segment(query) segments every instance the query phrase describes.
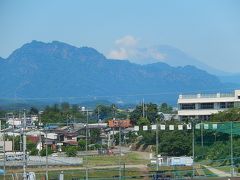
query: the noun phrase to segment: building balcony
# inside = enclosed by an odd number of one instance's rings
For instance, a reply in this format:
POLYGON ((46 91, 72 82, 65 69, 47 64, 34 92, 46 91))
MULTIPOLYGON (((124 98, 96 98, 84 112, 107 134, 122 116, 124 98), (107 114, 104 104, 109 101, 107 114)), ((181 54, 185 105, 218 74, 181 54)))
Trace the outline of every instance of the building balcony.
POLYGON ((210 115, 215 114, 219 112, 226 110, 224 109, 194 109, 192 110, 178 110, 178 116, 195 116, 210 115))

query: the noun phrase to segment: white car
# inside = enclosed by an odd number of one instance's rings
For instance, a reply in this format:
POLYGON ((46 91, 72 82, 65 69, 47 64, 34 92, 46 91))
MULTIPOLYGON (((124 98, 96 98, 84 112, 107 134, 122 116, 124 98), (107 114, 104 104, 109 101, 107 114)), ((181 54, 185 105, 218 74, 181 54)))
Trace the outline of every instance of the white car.
POLYGON ((54 153, 50 156, 54 157, 58 157, 58 154, 56 153, 54 153))

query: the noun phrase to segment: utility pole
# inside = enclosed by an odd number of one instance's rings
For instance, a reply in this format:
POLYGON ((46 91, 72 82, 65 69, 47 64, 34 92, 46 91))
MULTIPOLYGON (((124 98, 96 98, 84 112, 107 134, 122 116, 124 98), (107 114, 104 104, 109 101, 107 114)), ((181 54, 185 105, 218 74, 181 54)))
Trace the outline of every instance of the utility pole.
POLYGON ((23 180, 27 180, 26 168, 27 162, 26 147, 26 131, 25 133, 26 129, 26 113, 24 109, 23 127, 23 156, 24 154, 23 158, 24 156, 23 165, 23 180))
POLYGON ((87 108, 87 112, 86 125, 86 148, 85 146, 86 152, 85 156, 86 162, 86 180, 88 180, 88 110, 87 108))
MULTIPOLYGON (((4 180, 6 179, 6 157, 5 144, 5 128, 6 128, 4 125, 3 138, 3 146, 4 160, 4 180)), ((1 122, 0 124, 1 125, 1 122)), ((0 128, 1 130, 1 127, 0 128)))
POLYGON ((39 127, 41 126, 41 115, 42 114, 38 113, 39 117, 38 130, 39 128, 39 150, 38 154, 40 155, 40 151, 41 151, 43 147, 42 142, 42 137, 41 132, 39 127))
MULTIPOLYGON (((20 152, 23 152, 23 141, 22 140, 23 130, 21 128, 21 132, 20 143, 20 152)), ((20 110, 19 113, 19 119, 22 118, 20 114, 20 110)))
POLYGON ((157 166, 155 167, 157 167, 157 171, 159 171, 159 161, 158 156, 159 148, 158 150, 159 146, 159 131, 158 133, 159 124, 158 119, 156 119, 157 121, 156 134, 156 159, 157 157, 156 162, 157 166))
POLYGON ((122 172, 121 161, 121 156, 122 152, 121 145, 121 123, 119 119, 119 180, 123 179, 122 178, 122 173, 121 170, 122 172))
POLYGON ((143 98, 142 105, 142 115, 144 119, 145 117, 145 107, 144 100, 143 98))
POLYGON ((15 152, 15 140, 14 127, 14 122, 15 118, 13 113, 13 122, 12 126, 13 138, 12 137, 13 141, 12 144, 13 148, 13 152, 15 152))
POLYGON ((201 120, 201 147, 203 147, 203 131, 204 125, 201 120))
POLYGON ((48 180, 48 151, 47 138, 47 128, 49 127, 46 127, 46 131, 44 132, 46 132, 45 145, 46 161, 46 180, 48 180))
POLYGON ((194 165, 195 151, 195 126, 194 119, 192 119, 192 151, 193 161, 192 168, 193 170, 192 175, 194 179, 195 174, 194 169, 194 165))

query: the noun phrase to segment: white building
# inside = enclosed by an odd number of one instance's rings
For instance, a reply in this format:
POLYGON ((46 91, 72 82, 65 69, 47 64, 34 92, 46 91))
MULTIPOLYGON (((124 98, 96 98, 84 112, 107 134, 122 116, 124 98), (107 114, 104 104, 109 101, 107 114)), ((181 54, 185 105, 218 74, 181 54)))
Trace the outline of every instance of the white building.
POLYGON ((4 144, 5 146, 5 151, 7 152, 12 151, 12 145, 13 147, 12 142, 13 141, 7 141, 3 142, 5 141, 0 141, 0 152, 4 152, 4 144))
POLYGON ((236 107, 240 107, 240 90, 236 90, 232 93, 224 93, 208 94, 204 94, 184 95, 179 95, 178 102, 178 115, 180 120, 190 118, 195 118, 203 120, 208 120, 211 115, 230 108, 236 107))
MULTIPOLYGON (((17 127, 21 127, 22 124, 24 120, 23 117, 19 117, 21 118, 12 116, 10 117, 8 117, 7 120, 7 124, 11 126, 17 127)), ((31 126, 38 121, 38 116, 36 115, 33 115, 26 117, 26 124, 27 126, 31 126)))

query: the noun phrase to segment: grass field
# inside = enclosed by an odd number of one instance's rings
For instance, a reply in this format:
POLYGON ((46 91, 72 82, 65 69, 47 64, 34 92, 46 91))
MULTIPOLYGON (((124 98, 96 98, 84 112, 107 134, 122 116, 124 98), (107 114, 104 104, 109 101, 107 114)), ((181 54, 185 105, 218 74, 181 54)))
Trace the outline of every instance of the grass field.
MULTIPOLYGON (((119 173, 119 163, 121 163, 121 175, 126 177, 124 179, 134 179, 138 180, 143 179, 145 175, 148 175, 148 170, 147 165, 150 161, 145 158, 143 158, 142 154, 138 152, 131 152, 121 156, 117 155, 91 156, 84 158, 84 164, 80 166, 68 167, 67 166, 63 167, 49 167, 49 180, 53 180, 57 179, 62 170, 64 176, 64 180, 74 180, 85 179, 86 171, 87 166, 89 179, 118 179, 119 173)), ((28 168, 27 171, 32 171, 36 173, 38 179, 43 179, 45 175, 45 167, 40 168, 28 168)), ((22 173, 22 169, 13 169, 11 168, 7 171, 9 174, 6 179, 12 180, 11 173, 22 173)), ((0 179, 2 179, 1 175, 0 179)))
MULTIPOLYGON (((57 180, 60 173, 63 172, 64 176, 64 180, 81 180, 85 179, 86 173, 86 168, 88 171, 88 179, 102 180, 119 179, 119 162, 121 165, 121 176, 124 176, 123 180, 128 180, 132 179, 139 180, 145 179, 143 180, 151 179, 149 175, 154 174, 156 167, 152 165, 148 166, 150 162, 146 153, 140 152, 131 152, 122 156, 116 155, 90 156, 83 159, 84 164, 80 166, 65 166, 63 167, 59 166, 49 167, 49 180, 57 180)), ((159 169, 165 175, 169 177, 177 178, 192 177, 193 170, 191 166, 160 166, 159 169)), ((199 169, 194 172, 195 176, 207 177, 208 179, 217 176, 210 171, 202 166, 199 165, 199 169), (201 169, 202 174, 199 173, 201 169)), ((41 180, 44 179, 45 173, 45 167, 27 168, 28 172, 32 171, 36 173, 37 177, 37 180, 41 180)), ((7 169, 9 174, 6 179, 12 180, 12 174, 18 173, 22 173, 22 169, 7 169)), ((229 172, 230 168, 228 165, 224 167, 218 167, 217 169, 227 172, 229 172)), ((0 179, 3 179, 1 175, 0 179)))
MULTIPOLYGON (((98 166, 115 165, 119 165, 119 161, 122 164, 126 163, 124 164, 138 165, 136 164, 147 165, 149 162, 149 160, 145 159, 143 159, 141 155, 137 153, 133 152, 127 154, 120 156, 122 157, 116 156, 93 156, 87 157, 87 162, 88 166, 98 166)), ((83 162, 86 162, 86 158, 84 158, 85 161, 83 162)))

